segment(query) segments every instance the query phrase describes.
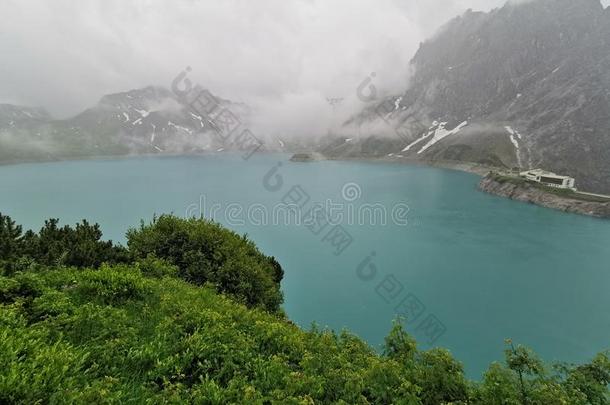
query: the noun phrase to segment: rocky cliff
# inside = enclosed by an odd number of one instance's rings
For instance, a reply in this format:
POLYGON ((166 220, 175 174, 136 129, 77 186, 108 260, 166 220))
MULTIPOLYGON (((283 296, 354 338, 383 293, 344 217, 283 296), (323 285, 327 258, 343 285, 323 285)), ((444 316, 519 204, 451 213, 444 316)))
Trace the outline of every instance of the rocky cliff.
POLYGON ((362 112, 345 124, 362 134, 358 143, 335 145, 328 149, 336 156, 384 156, 391 153, 427 160, 457 160, 483 163, 503 167, 543 168, 575 177, 580 188, 610 194, 610 8, 604 9, 599 0, 532 0, 525 2, 508 2, 505 6, 487 13, 469 11, 446 24, 435 36, 422 44, 411 62, 412 77, 409 88, 388 98, 369 102, 362 112))
POLYGON ((550 190, 546 190, 540 186, 523 181, 517 180, 512 180, 490 173, 482 179, 479 185, 479 189, 485 192, 519 201, 530 203, 557 210, 602 218, 610 219, 610 200, 605 201, 594 197, 583 196, 580 199, 577 194, 556 192, 550 190))

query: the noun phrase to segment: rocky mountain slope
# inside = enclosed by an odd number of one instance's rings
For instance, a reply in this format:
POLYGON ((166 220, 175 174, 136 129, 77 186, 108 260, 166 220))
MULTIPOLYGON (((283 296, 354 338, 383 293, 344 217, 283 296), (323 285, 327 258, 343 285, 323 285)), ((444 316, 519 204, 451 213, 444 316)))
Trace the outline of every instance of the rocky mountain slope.
MULTIPOLYGON (((193 153, 238 148, 225 134, 221 135, 218 121, 211 116, 203 116, 169 90, 161 87, 149 87, 105 96, 96 105, 69 119, 55 120, 43 110, 9 105, 0 105, 0 163, 14 162, 28 160, 51 160, 92 156, 142 154, 149 153, 193 153)), ((247 128, 250 114, 248 106, 213 96, 219 105, 216 111, 230 110, 240 124, 235 130, 234 135, 247 128)), ((268 148, 277 148, 281 145, 277 141, 267 142, 268 148)))
POLYGON ((610 193, 610 8, 604 9, 598 0, 532 0, 524 3, 510 2, 503 7, 487 13, 469 11, 445 25, 435 36, 422 44, 411 62, 414 73, 409 87, 404 93, 368 103, 365 109, 346 123, 345 128, 361 134, 358 139, 347 142, 342 139, 326 146, 326 153, 334 157, 375 156, 399 156, 429 160, 451 160, 475 162, 505 167, 544 168, 576 177, 579 188, 610 193))

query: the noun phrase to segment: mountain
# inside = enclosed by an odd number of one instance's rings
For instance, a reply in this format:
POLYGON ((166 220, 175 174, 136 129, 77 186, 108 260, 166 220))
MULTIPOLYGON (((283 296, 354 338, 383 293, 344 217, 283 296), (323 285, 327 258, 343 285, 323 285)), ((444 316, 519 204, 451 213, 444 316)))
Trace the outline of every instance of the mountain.
MULTIPOLYGON (((530 0, 509 3, 488 13, 469 11, 447 23, 438 33, 421 45, 411 62, 409 88, 388 97, 371 101, 341 128, 342 137, 275 139, 256 134, 266 150, 319 151, 332 158, 357 157, 391 157, 431 161, 475 162, 498 167, 542 168, 575 177, 579 189, 610 194, 610 8, 604 9, 598 0, 530 0)), ((40 109, 0 104, 0 162, 57 159, 91 156, 154 153, 192 153, 243 148, 234 140, 220 136, 216 123, 193 111, 171 91, 160 87, 149 87, 102 97, 97 105, 70 119, 56 120, 40 109)), ((244 128, 248 128, 251 114, 248 106, 215 96, 221 108, 227 108, 236 115, 244 128)))
MULTIPOLYGON (((153 86, 104 96, 96 105, 69 119, 56 120, 40 109, 0 104, 0 163, 28 160, 49 160, 93 156, 156 153, 191 153, 239 149, 243 146, 223 132, 213 114, 205 117, 179 98, 168 89, 153 86)), ((240 124, 230 136, 234 138, 248 126, 250 111, 247 105, 230 101, 208 93, 218 105, 214 115, 221 111, 230 111, 240 124)), ((278 142, 265 144, 268 149, 278 148, 278 142)))
POLYGON ((326 153, 335 157, 388 155, 427 160, 451 160, 483 163, 501 167, 544 168, 576 177, 579 189, 610 193, 610 8, 604 9, 598 0, 531 0, 524 3, 509 2, 503 7, 487 13, 469 11, 445 25, 434 37, 421 44, 411 63, 413 73, 408 89, 400 94, 371 102, 364 109, 345 124, 345 129, 359 132, 361 136, 353 141, 337 140, 327 146, 326 153))
POLYGON ((4 104, 0 104, 0 163, 5 162, 16 162, 26 160, 39 160, 48 158, 48 154, 45 150, 49 149, 46 141, 40 133, 40 128, 52 119, 44 109, 4 104))
POLYGON ((44 109, 12 105, 8 104, 0 104, 0 129, 20 127, 22 124, 35 121, 43 121, 51 119, 49 115, 44 109))

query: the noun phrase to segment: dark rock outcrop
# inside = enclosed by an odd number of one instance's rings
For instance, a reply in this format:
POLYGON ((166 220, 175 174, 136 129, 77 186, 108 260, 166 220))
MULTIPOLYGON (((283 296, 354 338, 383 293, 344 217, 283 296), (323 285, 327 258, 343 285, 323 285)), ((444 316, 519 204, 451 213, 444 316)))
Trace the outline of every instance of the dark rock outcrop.
POLYGON ((312 162, 317 161, 324 160, 324 156, 319 153, 311 152, 309 153, 297 153, 295 154, 291 157, 290 161, 295 162, 312 162))

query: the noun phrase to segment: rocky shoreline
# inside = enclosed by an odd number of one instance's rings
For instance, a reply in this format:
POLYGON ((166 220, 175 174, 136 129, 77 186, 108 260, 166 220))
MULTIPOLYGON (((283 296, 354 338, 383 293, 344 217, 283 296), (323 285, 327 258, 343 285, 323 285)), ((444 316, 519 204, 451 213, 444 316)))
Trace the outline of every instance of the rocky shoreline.
POLYGON ((489 173, 483 178, 479 184, 479 189, 485 192, 519 201, 530 203, 564 212, 573 213, 600 218, 610 219, 610 200, 606 201, 587 201, 583 199, 573 197, 568 194, 564 195, 550 191, 545 190, 539 186, 523 181, 512 181, 493 173, 489 173))

